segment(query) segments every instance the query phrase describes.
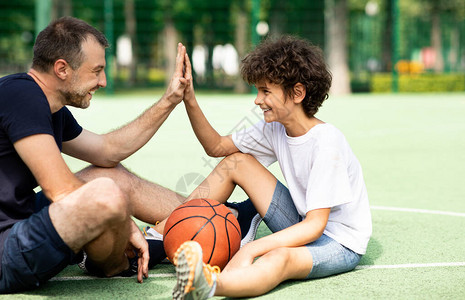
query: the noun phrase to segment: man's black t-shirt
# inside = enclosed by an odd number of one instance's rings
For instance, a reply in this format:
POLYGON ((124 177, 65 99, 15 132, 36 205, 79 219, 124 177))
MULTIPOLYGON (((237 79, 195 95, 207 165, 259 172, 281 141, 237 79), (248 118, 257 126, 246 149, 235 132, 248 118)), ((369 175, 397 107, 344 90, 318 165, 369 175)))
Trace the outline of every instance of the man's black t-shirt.
POLYGON ((33 189, 37 187, 37 182, 28 168, 16 152, 13 144, 20 139, 36 134, 49 134, 53 136, 61 152, 62 142, 74 139, 82 132, 82 128, 74 118, 69 110, 65 106, 53 115, 45 95, 37 83, 27 73, 19 73, 0 78, 0 256, 3 251, 3 242, 5 238, 5 230, 9 228, 15 223, 30 216, 34 210, 35 193, 33 189))

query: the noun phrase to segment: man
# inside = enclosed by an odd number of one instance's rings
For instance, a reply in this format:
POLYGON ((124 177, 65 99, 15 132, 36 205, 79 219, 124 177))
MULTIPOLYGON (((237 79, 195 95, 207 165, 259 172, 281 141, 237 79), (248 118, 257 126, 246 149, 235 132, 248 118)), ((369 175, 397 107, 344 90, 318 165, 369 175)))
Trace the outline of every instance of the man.
POLYGON ((86 258, 85 267, 94 274, 105 276, 137 274, 138 282, 148 275, 149 251, 147 243, 131 216, 150 223, 166 218, 182 201, 174 192, 139 178, 125 169, 120 162, 135 152, 148 142, 182 98, 187 81, 182 75, 186 48, 179 43, 175 72, 165 93, 160 100, 130 123, 109 133, 101 135, 83 129, 65 106, 85 108, 89 106, 94 93, 99 89, 106 86, 105 67, 105 49, 109 45, 104 35, 83 21, 70 17, 64 17, 53 22, 38 35, 34 48, 34 56, 32 66, 28 73, 10 75, 0 79, 0 292, 5 293, 19 291, 38 287, 70 264, 81 261, 84 252, 86 258), (60 152, 88 162, 94 165, 73 175, 63 159, 60 152), (33 189, 38 185, 43 190, 36 195, 33 189), (130 265, 137 265, 137 271, 131 271, 130 265))

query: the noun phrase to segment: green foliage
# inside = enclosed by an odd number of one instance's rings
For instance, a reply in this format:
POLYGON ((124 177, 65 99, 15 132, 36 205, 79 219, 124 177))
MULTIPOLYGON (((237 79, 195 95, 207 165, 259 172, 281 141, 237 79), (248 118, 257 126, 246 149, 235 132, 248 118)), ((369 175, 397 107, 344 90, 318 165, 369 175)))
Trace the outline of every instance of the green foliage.
MULTIPOLYGON (((452 92, 465 91, 465 74, 461 73, 438 74, 430 73, 426 73, 411 75, 403 74, 399 75, 399 92, 452 92)), ((377 93, 384 93, 391 92, 392 74, 388 73, 376 73, 371 76, 370 91, 377 93)))
POLYGON ((31 0, 26 0, 19 3, 14 3, 10 1, 0 1, 0 58, 0 68, 5 66, 15 72, 27 70, 32 58, 32 51, 31 51, 34 40, 34 12, 33 8, 34 2, 31 0))
MULTIPOLYGON (((348 56, 350 70, 353 76, 352 85, 354 91, 388 91, 391 83, 384 79, 369 80, 371 72, 390 72, 392 64, 391 0, 297 0, 290 1, 272 0, 260 0, 260 10, 252 9, 253 0, 134 0, 134 13, 127 13, 127 0, 113 0, 113 23, 112 27, 114 39, 128 34, 129 28, 134 28, 135 33, 131 31, 137 84, 149 84, 161 82, 165 75, 160 74, 168 64, 165 45, 166 29, 175 29, 177 39, 185 44, 190 56, 195 45, 205 45, 209 51, 206 66, 205 81, 195 82, 210 87, 219 87, 225 83, 222 76, 213 68, 211 51, 215 45, 230 43, 241 49, 242 56, 254 46, 252 21, 266 21, 269 26, 269 35, 292 34, 303 37, 324 48, 325 42, 325 27, 324 10, 332 3, 346 1, 348 10, 348 56), (365 10, 367 3, 379 5, 377 13, 368 15, 365 10), (238 43, 237 33, 244 38, 238 43), (126 21, 134 18, 134 23, 126 21)), ((436 43, 436 50, 442 52, 444 67, 438 72, 465 72, 465 0, 401 0, 400 7, 398 58, 404 60, 422 62, 422 51, 432 47, 432 11, 439 12, 440 41, 436 43)), ((38 0, 0 1, 0 72, 6 74, 27 70, 31 62, 35 31, 35 6, 38 0)), ((104 0, 53 0, 52 15, 70 14, 86 21, 105 32, 104 0), (66 11, 58 8, 58 3, 68 3, 70 10, 66 11)), ((413 85, 420 84, 415 89, 420 91, 441 84, 443 90, 453 90, 460 85, 450 87, 445 83, 423 84, 429 75, 423 74, 419 82, 408 82, 413 85)), ((134 77, 134 68, 130 72, 123 67, 117 67, 115 78, 130 85, 128 78, 134 77)), ((117 46, 113 45, 108 51, 115 54, 117 46)), ((325 49, 328 55, 332 49, 325 49)), ((453 82, 464 82, 459 80, 452 79, 453 82)))

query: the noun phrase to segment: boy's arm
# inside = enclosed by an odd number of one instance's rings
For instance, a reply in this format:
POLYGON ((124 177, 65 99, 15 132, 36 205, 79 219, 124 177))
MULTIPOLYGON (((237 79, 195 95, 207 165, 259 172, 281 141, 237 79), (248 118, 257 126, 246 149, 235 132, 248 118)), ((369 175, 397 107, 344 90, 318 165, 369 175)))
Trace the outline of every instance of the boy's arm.
POLYGON ((256 240, 248 244, 240 249, 228 264, 236 267, 250 265, 256 257, 259 257, 269 252, 274 249, 282 247, 297 247, 305 245, 320 238, 324 231, 329 217, 330 208, 323 208, 310 211, 306 214, 306 218, 302 221, 294 225, 282 230, 256 240))
POLYGON ((191 64, 189 58, 186 53, 185 61, 186 67, 185 77, 188 81, 187 86, 184 92, 184 101, 187 113, 193 129, 196 136, 209 156, 218 157, 226 156, 239 151, 233 142, 231 135, 225 136, 221 136, 211 125, 203 113, 195 97, 193 85, 191 64))
POLYGON ((208 121, 203 113, 194 97, 194 99, 188 102, 185 101, 186 110, 188 114, 192 127, 197 138, 202 145, 207 155, 215 157, 221 157, 226 156, 239 151, 233 142, 231 135, 225 136, 221 136, 211 125, 208 121))

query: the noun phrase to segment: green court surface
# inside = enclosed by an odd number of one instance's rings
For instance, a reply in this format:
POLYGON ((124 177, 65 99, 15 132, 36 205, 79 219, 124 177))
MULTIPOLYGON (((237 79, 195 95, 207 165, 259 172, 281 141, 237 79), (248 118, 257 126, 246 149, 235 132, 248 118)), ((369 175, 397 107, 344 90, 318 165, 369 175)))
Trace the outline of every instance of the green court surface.
MULTIPOLYGON (((424 94, 372 95, 358 94, 344 97, 331 97, 323 106, 317 116, 342 130, 362 165, 372 209, 373 234, 366 253, 356 271, 323 279, 307 281, 290 281, 282 284, 269 293, 258 298, 268 299, 465 299, 465 120, 465 94, 424 94)), ((193 134, 184 107, 180 104, 151 141, 132 157, 123 162, 126 167, 145 178, 185 195, 195 187, 199 180, 208 174, 219 160, 207 156, 193 134)), ((141 285, 133 278, 98 279, 85 275, 75 266, 69 267, 39 290, 12 295, 2 295, 0 299, 35 299, 46 298, 89 299, 169 299, 175 282, 174 267, 165 263, 150 271, 150 277, 141 285)), ((161 94, 135 95, 109 97, 101 95, 94 98, 90 107, 85 110, 71 109, 83 127, 103 134, 133 119, 158 98, 161 94)), ((253 105, 254 95, 209 95, 198 94, 199 103, 214 127, 223 135, 250 125, 261 119, 261 112, 253 105)), ((73 159, 65 158, 74 172, 86 165, 73 159)), ((246 198, 242 191, 236 190, 230 201, 240 201, 246 198)), ((283 182, 283 178, 276 163, 270 169, 283 182)), ((269 234, 268 228, 262 223, 258 236, 269 234)))

